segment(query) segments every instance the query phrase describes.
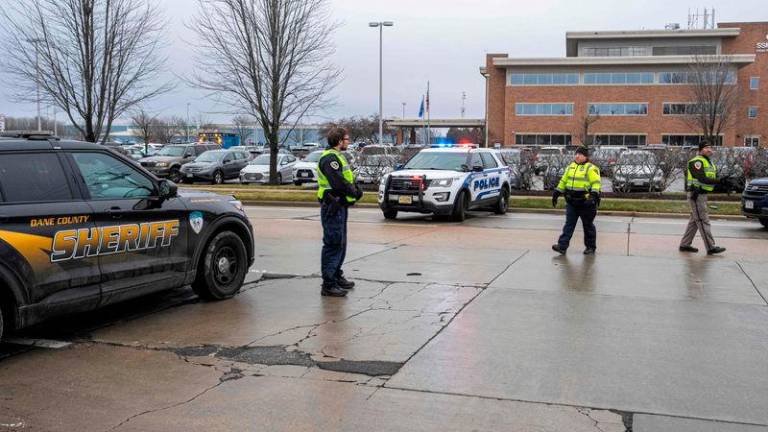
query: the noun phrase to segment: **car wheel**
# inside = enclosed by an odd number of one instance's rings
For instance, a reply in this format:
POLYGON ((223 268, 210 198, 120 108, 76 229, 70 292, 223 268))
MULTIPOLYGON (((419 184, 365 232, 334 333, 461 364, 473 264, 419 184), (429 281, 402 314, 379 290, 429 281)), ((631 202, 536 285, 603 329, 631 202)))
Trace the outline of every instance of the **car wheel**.
POLYGON ((383 210, 383 214, 385 219, 390 220, 394 220, 397 218, 398 212, 397 210, 383 210))
POLYGON ((213 178, 212 183, 218 185, 222 184, 224 182, 224 178, 222 172, 220 171, 216 171, 213 176, 213 178))
POLYGON ((170 171, 169 176, 169 180, 175 183, 180 183, 178 182, 182 181, 182 176, 178 168, 172 168, 170 171))
POLYGON ((768 218, 761 218, 763 219, 759 219, 760 223, 764 226, 764 228, 768 229, 768 218))
POLYGON ((296 186, 301 186, 302 184, 302 182, 300 181, 295 181, 292 183, 296 186))
POLYGON ((467 191, 462 190, 457 197, 452 214, 452 219, 457 222, 463 222, 466 218, 466 213, 468 209, 469 203, 469 197, 467 191))
POLYGON ((502 215, 506 214, 509 206, 509 202, 510 192, 505 186, 502 191, 498 201, 493 211, 497 214, 502 215))
POLYGON ((241 288, 246 275, 248 262, 246 248, 242 239, 232 231, 224 231, 215 235, 204 250, 197 276, 192 285, 194 291, 202 298, 209 300, 222 300, 234 296, 241 288))

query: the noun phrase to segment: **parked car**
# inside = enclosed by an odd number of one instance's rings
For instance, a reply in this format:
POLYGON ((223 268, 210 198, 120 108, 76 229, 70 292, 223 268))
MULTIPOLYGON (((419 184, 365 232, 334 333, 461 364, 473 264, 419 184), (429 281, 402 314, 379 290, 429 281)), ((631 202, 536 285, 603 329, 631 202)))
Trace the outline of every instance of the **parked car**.
POLYGON ((624 146, 601 146, 591 150, 590 160, 600 168, 601 174, 604 177, 612 178, 614 174, 614 168, 619 159, 620 155, 628 150, 628 148, 624 146))
POLYGON ((380 180, 387 174, 394 171, 399 162, 399 158, 395 155, 378 154, 363 156, 357 161, 357 165, 354 170, 356 181, 362 184, 379 184, 380 180))
POLYGON ((245 151, 228 149, 226 150, 210 150, 197 157, 193 162, 186 164, 181 167, 182 180, 185 184, 200 180, 209 181, 213 184, 221 184, 230 179, 237 179, 241 170, 248 164, 249 156, 245 151))
POLYGON ((712 160, 717 167, 718 173, 718 177, 728 179, 715 187, 715 192, 729 193, 734 192, 741 192, 745 189, 747 182, 747 175, 751 172, 756 150, 754 147, 721 147, 716 149, 712 160))
POLYGON ((507 148, 503 148, 498 151, 502 159, 511 169, 510 178, 509 182, 512 189, 523 190, 527 190, 531 189, 533 181, 533 165, 535 157, 533 153, 527 149, 507 148))
MULTIPOLYGON (((249 164, 240 171, 240 182, 244 184, 255 183, 268 183, 270 179, 270 154, 264 154, 247 163, 249 164)), ((277 166, 277 180, 278 184, 290 183, 294 180, 293 175, 293 169, 298 159, 291 154, 278 153, 277 166)))
POLYGON ((307 183, 317 182, 318 177, 317 174, 318 163, 323 153, 322 149, 309 154, 302 160, 296 162, 293 167, 293 183, 298 186, 307 183))
POLYGON ((575 151, 564 151, 560 154, 553 154, 549 155, 546 170, 542 173, 543 181, 543 190, 552 190, 556 188, 565 172, 565 169, 573 162, 575 155, 575 151))
POLYGON ((264 153, 264 147, 252 146, 235 146, 228 148, 231 150, 237 150, 246 152, 249 156, 249 160, 252 160, 264 153))
POLYGON ((192 161, 197 157, 207 151, 220 148, 219 146, 211 144, 185 144, 183 145, 168 145, 159 150, 155 155, 146 157, 139 160, 141 166, 160 178, 167 178, 174 182, 179 183, 182 179, 181 166, 192 161))
POLYGON ((753 180, 746 186, 742 196, 742 214, 746 217, 759 220, 764 227, 768 230, 768 177, 753 180))
POLYGON ((541 147, 536 150, 536 159, 534 165, 534 171, 537 176, 545 173, 550 165, 554 162, 558 162, 563 155, 565 151, 563 147, 555 146, 544 146, 546 147, 541 147))
POLYGON ((640 191, 649 192, 656 191, 661 192, 663 189, 663 174, 657 156, 650 151, 644 150, 630 150, 621 154, 614 169, 613 184, 613 190, 616 192, 627 192, 640 191))

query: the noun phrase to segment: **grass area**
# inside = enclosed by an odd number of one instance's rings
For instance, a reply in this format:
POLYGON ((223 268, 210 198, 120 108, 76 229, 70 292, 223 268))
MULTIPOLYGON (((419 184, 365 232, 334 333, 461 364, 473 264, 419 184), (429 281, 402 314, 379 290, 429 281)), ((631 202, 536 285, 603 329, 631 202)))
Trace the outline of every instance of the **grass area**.
MULTIPOLYGON (((686 201, 623 199, 602 199, 600 210, 607 211, 617 211, 647 213, 662 213, 687 214, 691 211, 686 201)), ((513 197, 510 203, 510 208, 533 209, 551 209, 551 198, 513 197)), ((741 215, 741 204, 738 202, 724 202, 710 201, 710 213, 713 215, 741 215)), ((563 209, 565 206, 564 199, 560 198, 558 208, 563 209)))
MULTIPOLYGON (((300 188, 252 186, 236 185, 206 186, 195 186, 194 189, 211 191, 233 195, 239 200, 252 203, 265 202, 294 202, 317 203, 316 191, 300 188)), ((688 214, 691 210, 681 195, 680 200, 669 200, 610 198, 602 199, 601 210, 644 213, 659 213, 688 214)), ((529 197, 513 196, 510 202, 510 208, 525 209, 551 209, 551 197, 529 197)), ((741 202, 728 202, 710 201, 710 211, 712 215, 741 215, 741 202)), ((377 204, 377 194, 373 192, 366 192, 361 202, 367 204, 377 204)), ((563 209, 565 205, 563 197, 559 201, 558 208, 563 209)))

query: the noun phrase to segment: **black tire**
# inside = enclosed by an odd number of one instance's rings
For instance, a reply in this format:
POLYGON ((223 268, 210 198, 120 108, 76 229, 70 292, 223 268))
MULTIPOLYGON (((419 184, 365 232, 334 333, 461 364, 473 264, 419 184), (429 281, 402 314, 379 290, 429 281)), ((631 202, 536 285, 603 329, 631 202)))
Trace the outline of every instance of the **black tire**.
POLYGON ((179 168, 175 167, 171 168, 168 179, 173 182, 175 183, 179 183, 181 182, 183 178, 179 168))
POLYGON ((304 183, 303 182, 295 180, 293 183, 295 186, 300 186, 304 183))
POLYGON ((283 174, 279 173, 277 175, 277 183, 278 185, 282 185, 283 184, 283 180, 282 175, 283 174))
POLYGON ((385 219, 390 220, 394 220, 397 218, 398 212, 397 210, 383 210, 383 214, 385 219))
POLYGON ((494 209, 494 214, 502 215, 506 214, 509 207, 509 201, 510 193, 507 187, 503 187, 499 199, 494 209))
POLYGON ((213 176, 212 183, 216 185, 223 184, 224 182, 224 178, 223 173, 219 170, 217 170, 214 174, 213 176))
POLYGON ((4 328, 3 309, 2 304, 0 304, 0 341, 2 341, 3 336, 4 332, 4 328))
POLYGON ((462 190, 458 194, 451 217, 453 221, 459 222, 463 222, 466 218, 466 213, 468 209, 469 205, 469 198, 468 194, 466 190, 462 190))
POLYGON ((216 234, 206 247, 201 258, 197 276, 192 286, 196 294, 207 300, 222 300, 234 296, 241 288, 248 270, 247 265, 248 260, 246 248, 242 239, 232 231, 223 231, 216 234))
POLYGON ((763 219, 759 219, 760 223, 762 224, 764 228, 768 229, 768 218, 761 218, 763 219))

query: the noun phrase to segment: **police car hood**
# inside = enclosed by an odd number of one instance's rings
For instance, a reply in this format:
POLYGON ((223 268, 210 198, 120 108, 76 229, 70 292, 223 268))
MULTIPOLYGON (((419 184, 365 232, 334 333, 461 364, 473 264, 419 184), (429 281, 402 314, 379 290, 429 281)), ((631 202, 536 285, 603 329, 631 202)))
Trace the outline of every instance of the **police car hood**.
POLYGON ((419 177, 426 176, 427 179, 440 179, 453 178, 467 174, 468 173, 450 170, 400 170, 392 173, 392 177, 419 177))
POLYGON ((768 186, 768 177, 766 177, 764 178, 753 179, 749 184, 751 185, 762 186, 768 186))
POLYGON ((208 201, 216 200, 225 201, 229 201, 235 199, 230 195, 225 195, 217 193, 205 191, 196 190, 180 188, 178 191, 178 197, 187 200, 204 199, 208 201))

